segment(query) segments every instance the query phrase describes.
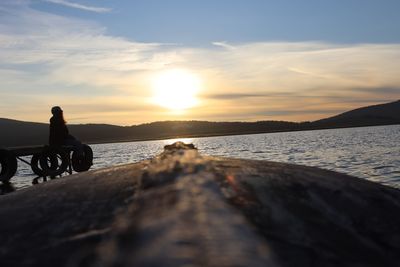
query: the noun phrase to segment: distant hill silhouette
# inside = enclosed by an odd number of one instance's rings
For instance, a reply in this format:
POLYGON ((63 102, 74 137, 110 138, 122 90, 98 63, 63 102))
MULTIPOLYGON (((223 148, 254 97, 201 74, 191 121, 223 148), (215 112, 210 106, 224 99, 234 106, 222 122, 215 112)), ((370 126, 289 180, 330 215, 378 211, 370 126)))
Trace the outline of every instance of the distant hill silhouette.
POLYGON ((349 111, 332 117, 320 120, 313 122, 314 127, 349 127, 366 126, 377 125, 396 124, 400 122, 400 99, 398 101, 382 104, 364 107, 349 111))
MULTIPOLYGON (((312 122, 304 122, 300 123, 281 121, 237 122, 181 121, 168 121, 148 123, 134 126, 119 126, 104 124, 90 124, 68 125, 70 132, 84 142, 89 143, 97 143, 123 141, 133 141, 184 137, 207 136, 242 134, 303 130, 330 128, 400 124, 400 101, 397 101, 389 103, 365 107, 346 112, 332 117, 312 122)), ((48 144, 48 124, 42 123, 27 122, 8 119, 0 118, 0 147, 7 147, 48 144)))

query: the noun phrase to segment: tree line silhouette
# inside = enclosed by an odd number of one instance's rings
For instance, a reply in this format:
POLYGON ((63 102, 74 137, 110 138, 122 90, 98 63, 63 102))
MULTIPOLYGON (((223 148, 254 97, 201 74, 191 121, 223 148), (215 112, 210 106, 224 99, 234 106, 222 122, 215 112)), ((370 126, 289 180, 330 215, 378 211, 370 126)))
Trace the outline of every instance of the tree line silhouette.
MULTIPOLYGON (((336 116, 316 121, 310 122, 267 121, 247 122, 221 122, 199 121, 167 121, 147 123, 134 126, 119 126, 103 124, 95 124, 69 125, 70 132, 86 143, 96 143, 126 141, 133 141, 185 137, 246 134, 319 129, 368 126, 381 125, 400 124, 400 101, 389 103, 361 108, 340 114, 336 116)), ((42 145, 47 143, 48 137, 48 124, 41 123, 25 122, 7 119, 0 119, 0 147, 7 147, 31 145, 42 145)))

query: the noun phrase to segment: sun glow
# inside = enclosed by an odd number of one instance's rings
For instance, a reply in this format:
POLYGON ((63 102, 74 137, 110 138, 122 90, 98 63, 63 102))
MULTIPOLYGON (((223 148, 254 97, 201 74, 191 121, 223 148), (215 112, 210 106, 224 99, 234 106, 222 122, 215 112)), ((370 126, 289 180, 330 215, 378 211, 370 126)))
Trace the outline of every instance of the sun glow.
POLYGON ((196 106, 198 104, 198 100, 196 96, 200 89, 200 79, 194 74, 186 70, 178 69, 174 69, 163 72, 157 75, 153 80, 153 102, 158 105, 162 106, 174 111, 182 111, 189 108, 196 106))

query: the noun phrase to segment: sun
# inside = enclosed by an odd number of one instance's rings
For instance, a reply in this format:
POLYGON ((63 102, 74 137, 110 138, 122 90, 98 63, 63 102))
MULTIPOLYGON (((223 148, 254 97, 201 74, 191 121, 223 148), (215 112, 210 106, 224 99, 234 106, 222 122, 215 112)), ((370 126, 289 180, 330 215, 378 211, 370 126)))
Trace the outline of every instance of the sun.
POLYGON ((198 76, 188 70, 180 69, 175 69, 162 72, 154 77, 152 82, 153 92, 153 103, 169 109, 173 111, 182 111, 195 106, 198 104, 197 94, 200 89, 200 80, 198 76))

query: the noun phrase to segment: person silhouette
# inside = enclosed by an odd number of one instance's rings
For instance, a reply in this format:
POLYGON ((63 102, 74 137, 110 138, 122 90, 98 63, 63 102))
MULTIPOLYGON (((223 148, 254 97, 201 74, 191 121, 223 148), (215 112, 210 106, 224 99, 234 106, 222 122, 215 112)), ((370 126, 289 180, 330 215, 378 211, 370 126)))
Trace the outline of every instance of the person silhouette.
POLYGON ((64 120, 63 110, 58 106, 54 106, 51 110, 52 115, 54 115, 50 118, 50 122, 49 145, 52 146, 61 146, 65 145, 69 146, 73 146, 76 151, 80 154, 83 154, 83 147, 82 143, 73 136, 69 134, 65 119, 64 120))

